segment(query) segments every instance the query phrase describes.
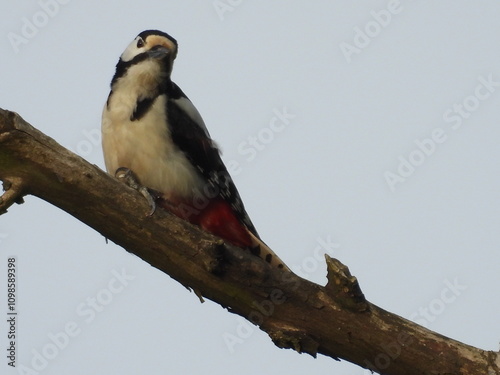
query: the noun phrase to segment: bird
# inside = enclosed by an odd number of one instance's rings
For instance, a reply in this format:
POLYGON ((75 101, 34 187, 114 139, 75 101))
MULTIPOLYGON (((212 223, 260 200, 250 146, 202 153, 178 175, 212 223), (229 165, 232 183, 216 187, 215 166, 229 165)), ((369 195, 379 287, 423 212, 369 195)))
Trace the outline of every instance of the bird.
POLYGON ((235 246, 248 250, 272 266, 282 269, 289 269, 281 259, 262 241, 246 211, 238 191, 221 158, 219 147, 212 138, 198 110, 171 77, 173 66, 178 50, 178 43, 171 35, 158 30, 145 30, 137 35, 120 56, 111 84, 111 89, 103 109, 102 120, 102 147, 107 172, 122 180, 143 194, 150 204, 152 216, 158 206, 191 223, 235 246))

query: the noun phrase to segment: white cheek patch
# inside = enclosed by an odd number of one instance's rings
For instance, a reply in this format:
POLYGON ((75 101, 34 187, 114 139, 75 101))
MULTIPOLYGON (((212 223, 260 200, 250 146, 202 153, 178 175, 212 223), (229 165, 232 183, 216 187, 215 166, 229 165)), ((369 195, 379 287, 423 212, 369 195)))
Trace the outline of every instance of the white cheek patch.
POLYGON ((137 38, 132 41, 127 47, 121 56, 121 60, 127 62, 131 60, 136 56, 141 53, 145 52, 145 47, 139 48, 137 48, 137 42, 139 38, 138 36, 137 38))

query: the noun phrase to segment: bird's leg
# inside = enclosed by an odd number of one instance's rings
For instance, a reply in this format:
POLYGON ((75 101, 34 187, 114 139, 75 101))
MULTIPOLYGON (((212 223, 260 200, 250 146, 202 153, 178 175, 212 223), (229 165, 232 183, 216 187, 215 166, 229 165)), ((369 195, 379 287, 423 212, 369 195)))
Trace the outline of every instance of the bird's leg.
POLYGON ((115 173, 115 177, 126 184, 126 185, 139 192, 145 197, 150 207, 150 211, 148 212, 147 216, 152 216, 156 209, 155 197, 157 197, 158 193, 140 184, 137 178, 133 172, 129 168, 123 167, 119 167, 115 173))

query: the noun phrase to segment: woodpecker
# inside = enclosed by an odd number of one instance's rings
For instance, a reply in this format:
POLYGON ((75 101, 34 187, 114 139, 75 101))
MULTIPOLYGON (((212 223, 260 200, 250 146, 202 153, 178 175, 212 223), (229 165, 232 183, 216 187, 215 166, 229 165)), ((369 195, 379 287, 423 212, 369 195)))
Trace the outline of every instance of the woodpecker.
POLYGON ((166 33, 156 30, 147 30, 142 32, 130 43, 122 54, 116 66, 116 71, 111 82, 111 89, 102 114, 102 144, 106 168, 109 173, 125 180, 131 186, 142 192, 152 207, 151 215, 157 205, 219 237, 234 245, 248 250, 274 266, 288 269, 279 258, 260 238, 245 209, 236 187, 221 158, 219 149, 211 137, 199 112, 180 88, 171 79, 172 68, 178 49, 178 42, 166 33))

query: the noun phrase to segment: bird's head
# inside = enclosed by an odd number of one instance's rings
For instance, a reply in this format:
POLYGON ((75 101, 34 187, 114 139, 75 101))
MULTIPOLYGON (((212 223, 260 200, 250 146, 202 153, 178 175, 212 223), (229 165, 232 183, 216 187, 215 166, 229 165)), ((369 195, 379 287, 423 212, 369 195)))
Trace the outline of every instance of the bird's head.
POLYGON ((174 60, 177 54, 178 46, 177 41, 172 37, 166 33, 156 30, 147 30, 140 33, 126 48, 122 54, 116 68, 116 72, 112 82, 112 85, 119 79, 134 71, 138 73, 144 72, 148 75, 153 74, 158 78, 162 80, 169 79, 172 69, 174 60))
POLYGON ((127 47, 121 56, 120 59, 125 62, 129 62, 135 59, 150 59, 169 60, 173 62, 176 56, 178 47, 177 42, 173 37, 161 31, 155 30, 147 30, 140 33, 127 47))

